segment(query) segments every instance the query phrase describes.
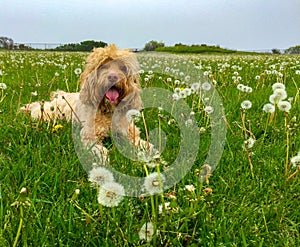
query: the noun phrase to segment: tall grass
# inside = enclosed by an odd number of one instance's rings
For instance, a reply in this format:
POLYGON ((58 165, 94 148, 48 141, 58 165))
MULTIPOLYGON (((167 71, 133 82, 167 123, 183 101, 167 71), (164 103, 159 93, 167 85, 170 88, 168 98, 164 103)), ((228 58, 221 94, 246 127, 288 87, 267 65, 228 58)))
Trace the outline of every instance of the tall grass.
MULTIPOLYGON (((71 123, 56 122, 64 127, 55 131, 54 124, 34 120, 19 111, 21 105, 29 102, 47 100, 51 91, 58 89, 69 91, 78 91, 78 75, 73 71, 77 68, 84 69, 84 53, 10 52, 0 52, 0 82, 8 87, 0 89, 0 120, 1 132, 0 152, 0 246, 210 246, 299 246, 299 178, 296 167, 291 166, 290 159, 297 155, 300 148, 299 115, 300 56, 237 56, 233 55, 213 56, 180 56, 137 54, 141 67, 141 82, 143 87, 161 87, 174 92, 176 87, 182 91, 193 83, 189 78, 196 69, 202 76, 200 82, 209 81, 215 85, 225 110, 225 123, 227 127, 226 143, 222 157, 215 171, 203 180, 198 179, 210 146, 211 132, 211 119, 198 95, 192 94, 184 99, 192 109, 199 128, 200 144, 196 160, 188 174, 177 184, 160 194, 151 196, 127 197, 115 208, 103 207, 97 200, 97 191, 88 180, 88 175, 78 160, 71 133, 71 123), (284 83, 292 107, 288 113, 278 110, 272 116, 261 109, 268 102, 275 82, 284 83), (143 239, 142 225, 150 221, 154 228, 148 223, 149 238, 143 239), (239 83, 252 88, 252 93, 242 92, 236 88, 239 83), (241 104, 245 99, 253 102, 250 109, 241 109, 241 104), (189 70, 178 72, 178 81, 175 71, 183 64, 189 64, 189 70), (247 147, 247 141, 251 136, 255 141, 252 147, 247 147), (174 76, 167 75, 166 70, 175 72, 174 76)), ((145 109, 144 116, 148 132, 156 128, 159 139, 153 141, 158 145, 166 146, 161 157, 165 162, 159 167, 162 171, 168 168, 178 154, 180 145, 180 132, 170 113, 160 109, 145 109)), ((146 176, 144 164, 126 159, 109 139, 105 145, 109 147, 111 164, 117 171, 136 176, 146 176)), ((146 138, 144 124, 140 121, 142 136, 146 138)))

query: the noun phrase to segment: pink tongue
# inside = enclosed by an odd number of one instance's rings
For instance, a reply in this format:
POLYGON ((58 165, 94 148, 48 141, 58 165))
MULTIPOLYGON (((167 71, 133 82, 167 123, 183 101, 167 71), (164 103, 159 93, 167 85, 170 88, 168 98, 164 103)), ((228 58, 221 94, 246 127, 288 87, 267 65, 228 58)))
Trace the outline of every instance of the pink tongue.
POLYGON ((119 96, 119 94, 117 90, 115 89, 109 89, 106 93, 106 98, 109 99, 110 103, 112 104, 116 104, 116 101, 119 96))

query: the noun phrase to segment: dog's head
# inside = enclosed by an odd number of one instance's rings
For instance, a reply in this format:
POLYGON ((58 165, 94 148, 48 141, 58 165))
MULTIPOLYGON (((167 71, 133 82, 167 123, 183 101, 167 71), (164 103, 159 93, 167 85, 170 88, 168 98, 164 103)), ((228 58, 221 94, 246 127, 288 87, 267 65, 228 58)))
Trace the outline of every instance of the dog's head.
POLYGON ((138 72, 139 66, 135 55, 127 49, 125 50, 118 50, 115 45, 111 45, 104 48, 95 48, 91 54, 87 57, 86 61, 87 63, 84 71, 81 76, 81 85, 80 100, 85 104, 90 104, 95 107, 99 107, 108 104, 113 105, 117 105, 122 101, 136 101, 137 104, 140 104, 139 92, 140 90, 139 76, 138 72))

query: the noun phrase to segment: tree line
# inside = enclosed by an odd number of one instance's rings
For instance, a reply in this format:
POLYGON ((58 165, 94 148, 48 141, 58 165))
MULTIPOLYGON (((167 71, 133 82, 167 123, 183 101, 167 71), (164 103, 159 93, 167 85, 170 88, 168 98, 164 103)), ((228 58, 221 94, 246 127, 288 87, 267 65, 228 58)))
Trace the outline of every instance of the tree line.
MULTIPOLYGON (((145 44, 142 50, 145 51, 162 51, 180 53, 188 53, 192 52, 193 53, 212 52, 231 53, 236 51, 220 48, 220 46, 210 46, 205 44, 195 45, 187 45, 180 43, 173 45, 175 46, 170 46, 166 47, 164 43, 165 42, 152 40, 145 44)), ((104 47, 108 45, 105 41, 86 40, 79 43, 72 43, 61 45, 57 47, 52 49, 47 50, 62 51, 85 51, 90 52, 95 47, 104 47)), ((18 45, 14 44, 13 39, 6 37, 0 37, 0 49, 4 49, 13 50, 11 49, 20 50, 36 50, 31 47, 24 44, 20 44, 18 45)), ((300 44, 289 48, 283 51, 283 53, 288 54, 300 54, 300 44)), ((270 51, 274 54, 280 54, 282 53, 279 49, 275 49, 275 48, 270 51)), ((138 49, 134 49, 133 51, 138 51, 138 49)))

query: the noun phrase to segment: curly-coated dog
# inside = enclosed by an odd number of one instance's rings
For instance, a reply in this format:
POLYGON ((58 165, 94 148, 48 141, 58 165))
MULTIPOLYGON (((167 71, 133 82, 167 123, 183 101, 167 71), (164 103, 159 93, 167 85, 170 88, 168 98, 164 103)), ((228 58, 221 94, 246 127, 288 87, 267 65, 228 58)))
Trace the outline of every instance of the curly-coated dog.
POLYGON ((103 139, 109 136, 113 123, 118 131, 129 139, 134 146, 145 147, 149 148, 150 144, 140 139, 140 131, 133 123, 126 118, 127 111, 132 109, 141 110, 142 106, 142 102, 140 96, 139 69, 139 65, 135 55, 127 49, 119 50, 115 45, 111 45, 104 48, 95 48, 91 54, 86 58, 86 65, 84 70, 80 77, 80 93, 69 93, 62 91, 57 91, 51 94, 51 102, 35 102, 26 105, 20 109, 29 112, 32 118, 50 121, 56 119, 63 119, 76 121, 81 124, 80 138, 85 146, 93 146, 93 150, 99 155, 107 157, 107 150, 102 144, 103 139), (111 122, 114 118, 114 123, 111 122))

